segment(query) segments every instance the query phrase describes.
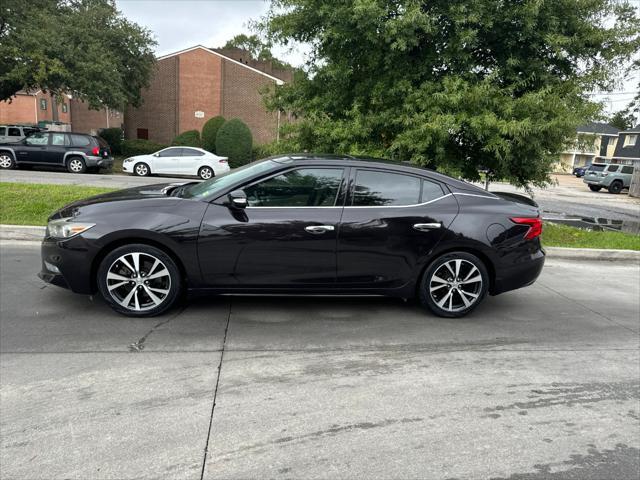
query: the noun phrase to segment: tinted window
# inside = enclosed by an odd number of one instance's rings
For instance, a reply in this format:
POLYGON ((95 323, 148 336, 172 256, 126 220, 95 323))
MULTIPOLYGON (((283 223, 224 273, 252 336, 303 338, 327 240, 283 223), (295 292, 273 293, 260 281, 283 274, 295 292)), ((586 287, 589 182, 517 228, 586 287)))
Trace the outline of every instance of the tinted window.
POLYGON ((16 137, 22 136, 21 132, 19 128, 10 128, 12 127, 8 128, 8 135, 11 136, 18 136, 16 137))
POLYGON ((71 144, 76 147, 87 147, 91 145, 91 137, 86 136, 82 135, 76 135, 72 134, 70 135, 71 139, 71 144))
POLYGON ((610 172, 617 172, 619 169, 620 168, 619 165, 610 165, 607 167, 607 171, 610 172))
POLYGON ((97 137, 93 137, 98 143, 102 148, 109 148, 109 145, 102 137, 96 136, 97 137))
POLYGON ((623 166, 622 169, 621 173, 628 174, 629 174, 633 173, 633 167, 631 166, 623 166))
POLYGON ((2 136, 6 135, 6 127, 0 127, 0 135, 2 136))
POLYGON ((169 148, 159 152, 159 156, 162 157, 176 157, 181 155, 181 148, 169 148))
POLYGON ((421 202, 427 202, 442 197, 444 193, 440 185, 430 181, 424 180, 422 182, 422 191, 421 202))
POLYGON ((419 178, 406 175, 377 171, 359 170, 356 177, 354 197, 352 203, 353 206, 378 206, 401 205, 411 205, 420 203, 420 193, 421 181, 419 178))
POLYGON ((204 154, 203 152, 193 149, 187 148, 183 148, 182 151, 182 156, 203 156, 204 154))
POLYGON ((66 135, 63 133, 52 133, 51 136, 51 144, 57 146, 63 146, 69 144, 66 140, 66 135))
POLYGON ((285 173, 245 188, 244 190, 248 198, 249 205, 256 207, 297 207, 320 206, 334 206, 342 178, 343 169, 302 168, 285 173))
POLYGON ((43 133, 35 133, 25 138, 27 139, 24 142, 28 145, 47 145, 48 141, 48 135, 47 135, 43 133))
POLYGON ((591 171, 599 172, 604 170, 605 166, 606 165, 598 164, 594 164, 590 166, 589 169, 591 171))

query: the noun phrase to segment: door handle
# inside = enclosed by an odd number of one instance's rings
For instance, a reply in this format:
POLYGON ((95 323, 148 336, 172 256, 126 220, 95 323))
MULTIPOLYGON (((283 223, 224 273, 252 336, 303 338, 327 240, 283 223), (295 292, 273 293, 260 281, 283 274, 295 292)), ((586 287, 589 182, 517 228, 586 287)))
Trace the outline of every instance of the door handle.
POLYGON ((321 234, 330 231, 334 231, 334 226, 330 225, 319 225, 315 226, 309 226, 305 227, 305 231, 315 234, 321 234))
POLYGON ((413 228, 419 231, 427 231, 434 230, 442 228, 442 223, 438 222, 433 222, 435 223, 421 223, 415 224, 414 223, 413 228))

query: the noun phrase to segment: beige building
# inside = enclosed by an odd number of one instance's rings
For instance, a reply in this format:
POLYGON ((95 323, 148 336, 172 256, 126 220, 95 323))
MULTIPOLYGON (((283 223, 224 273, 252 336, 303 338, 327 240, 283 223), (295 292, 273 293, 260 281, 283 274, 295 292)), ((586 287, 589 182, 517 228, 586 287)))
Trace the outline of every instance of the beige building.
POLYGON ((560 154, 559 160, 554 167, 554 171, 559 173, 564 172, 570 172, 576 167, 599 162, 612 162, 618 141, 619 129, 605 123, 590 122, 591 123, 578 127, 575 141, 567 147, 565 151, 560 154))

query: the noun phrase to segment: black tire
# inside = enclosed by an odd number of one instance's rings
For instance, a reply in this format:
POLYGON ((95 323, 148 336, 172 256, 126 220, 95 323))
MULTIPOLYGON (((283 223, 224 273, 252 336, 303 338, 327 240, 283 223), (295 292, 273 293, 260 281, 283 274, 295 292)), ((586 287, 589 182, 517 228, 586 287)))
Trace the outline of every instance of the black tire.
POLYGON ((142 162, 139 162, 134 165, 133 170, 134 175, 139 176, 149 176, 151 173, 150 167, 146 163, 142 162))
POLYGON ((182 289, 182 281, 179 268, 171 257, 158 248, 143 244, 133 244, 120 247, 112 251, 102 260, 97 273, 97 282, 100 293, 107 304, 115 311, 126 316, 137 317, 147 317, 159 315, 171 308, 179 297, 182 289), (133 272, 130 267, 138 267, 138 272, 133 272), (135 261, 136 253, 138 257, 138 266, 135 261))
POLYGON ((616 180, 612 182, 608 188, 608 192, 614 194, 618 194, 622 191, 623 187, 623 183, 618 180, 616 180))
POLYGON ((485 264, 476 256, 466 252, 451 252, 442 255, 434 260, 426 269, 420 282, 418 296, 421 304, 437 316, 451 318, 458 318, 466 315, 475 309, 483 300, 487 293, 489 285, 489 276, 485 264), (447 268, 448 262, 452 268, 453 272, 447 268), (456 272, 460 277, 455 277, 456 272))
POLYGON ((75 156, 68 158, 66 163, 67 169, 71 173, 85 173, 87 169, 86 164, 83 158, 78 156, 75 156))
POLYGON ((590 190, 596 192, 600 191, 602 187, 597 185, 589 185, 590 190))
POLYGON ((210 167, 206 166, 202 166, 198 171, 198 175, 201 179, 206 180, 213 178, 215 175, 214 170, 210 167))
POLYGON ((4 152, 0 152, 0 168, 3 169, 12 169, 16 167, 16 164, 12 154, 10 152, 6 152, 2 151, 4 152))

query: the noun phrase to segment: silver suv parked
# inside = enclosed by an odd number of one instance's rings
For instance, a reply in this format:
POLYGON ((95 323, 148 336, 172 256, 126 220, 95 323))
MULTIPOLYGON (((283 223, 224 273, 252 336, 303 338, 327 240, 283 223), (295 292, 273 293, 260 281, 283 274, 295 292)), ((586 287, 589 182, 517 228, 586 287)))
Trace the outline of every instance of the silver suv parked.
POLYGON ((593 191, 598 191, 605 187, 610 193, 619 194, 624 188, 629 189, 633 172, 633 166, 629 165, 613 164, 592 164, 584 176, 583 180, 589 187, 593 191))
POLYGON ((16 142, 21 140, 27 136, 31 133, 41 131, 42 129, 35 127, 16 125, 0 125, 0 143, 16 142))

